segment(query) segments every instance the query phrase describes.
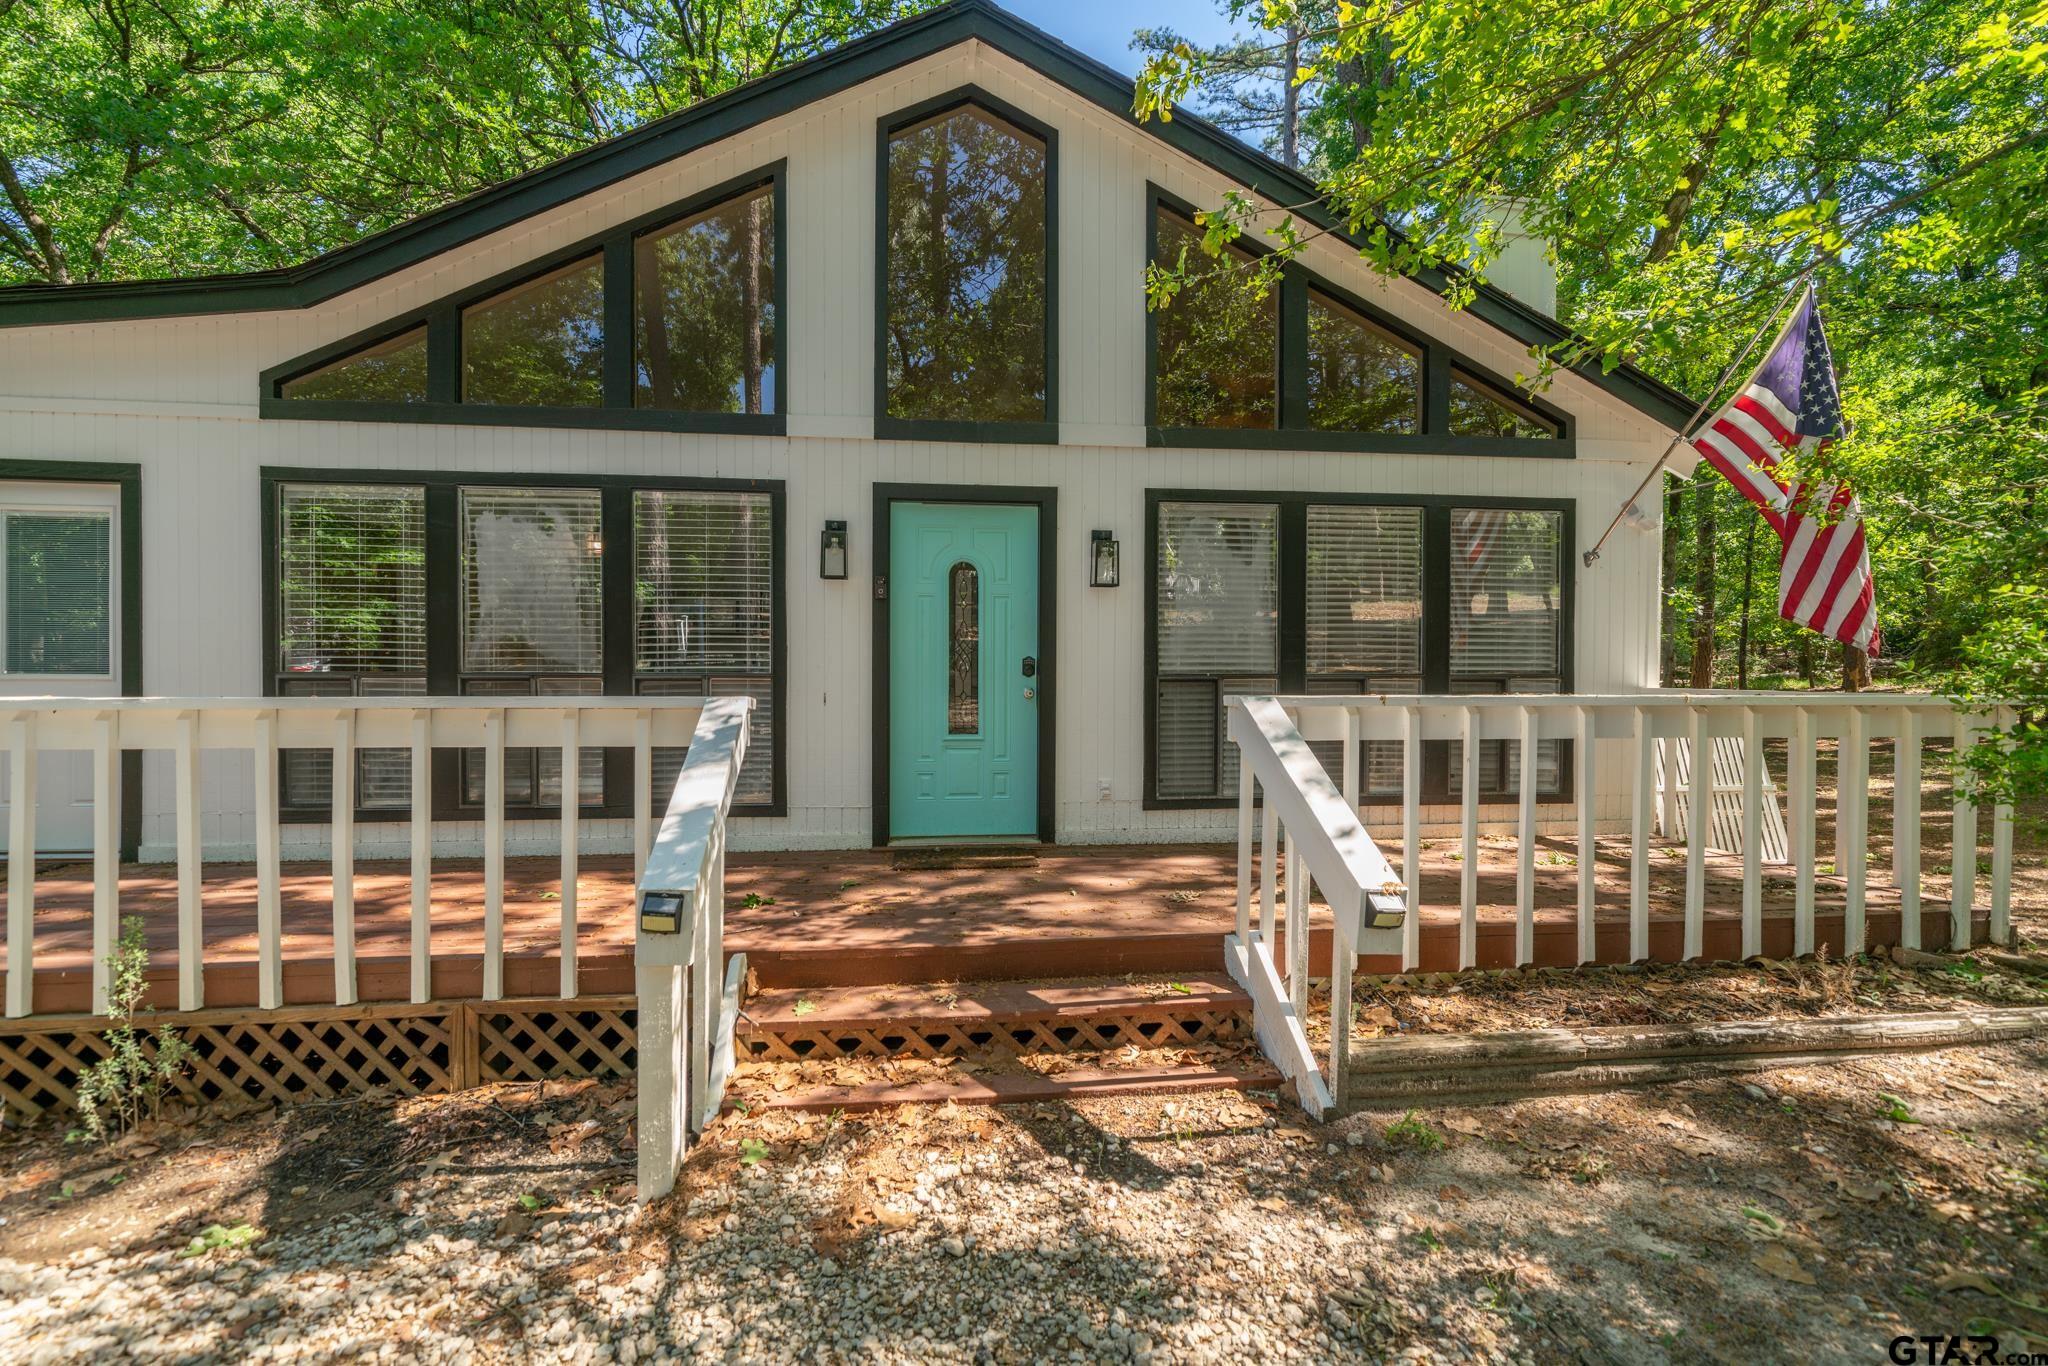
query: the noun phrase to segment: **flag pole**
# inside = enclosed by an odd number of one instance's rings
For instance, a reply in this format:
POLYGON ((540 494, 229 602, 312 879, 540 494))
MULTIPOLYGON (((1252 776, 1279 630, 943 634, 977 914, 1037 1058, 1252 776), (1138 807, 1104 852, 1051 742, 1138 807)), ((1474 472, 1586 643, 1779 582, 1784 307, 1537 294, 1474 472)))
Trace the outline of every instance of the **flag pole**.
POLYGON ((1810 267, 1797 276, 1780 304, 1723 371, 1708 394, 1665 449, 1651 469, 1614 515, 1594 546, 1583 553, 1581 562, 1589 569, 1597 562, 1605 542, 1638 499, 1663 470, 1680 445, 1688 440, 1704 416, 1710 411, 1716 398, 1764 337, 1775 329, 1786 310, 1808 285, 1812 272, 1810 267))

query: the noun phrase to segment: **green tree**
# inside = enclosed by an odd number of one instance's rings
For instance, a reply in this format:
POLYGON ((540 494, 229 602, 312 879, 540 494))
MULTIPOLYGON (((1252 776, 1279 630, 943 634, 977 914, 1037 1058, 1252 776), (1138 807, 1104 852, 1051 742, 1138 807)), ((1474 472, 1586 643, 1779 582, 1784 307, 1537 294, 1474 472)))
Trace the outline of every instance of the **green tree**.
POLYGON ((305 260, 919 10, 931 0, 514 0, 494 5, 447 5, 435 0, 0 0, 0 281, 78 282, 265 268, 305 260))
MULTIPOLYGON (((1460 305, 1502 246, 1496 223, 1504 202, 1556 246, 1560 315, 1586 339, 1529 360, 1531 387, 1559 363, 1634 361, 1701 398, 1802 272, 1818 281, 1854 433, 1802 473, 1846 474, 1866 506, 1888 669, 1915 681, 1977 696, 2020 697, 2034 716, 2048 700, 2048 532, 2038 502, 2048 471, 2048 8, 2038 0, 1658 0, 1454 0, 1420 7, 1394 0, 1343 3, 1319 26, 1312 6, 1280 0, 1249 16, 1270 31, 1272 52, 1295 36, 1314 54, 1301 78, 1350 117, 1323 122, 1312 155, 1326 214, 1364 227, 1366 260, 1389 273, 1454 266, 1448 299, 1460 305)), ((1732 675, 1751 514, 1706 471, 1676 499, 1666 583, 1714 600, 1672 602, 1666 640, 1690 621, 1709 645, 1716 680, 1732 675)), ((1775 548, 1767 536, 1757 546, 1750 618, 1755 656, 1828 683, 1842 675, 1813 657, 1815 638, 1775 620, 1775 548)), ((1201 53, 1160 51, 1141 77, 1140 115, 1161 116, 1205 78, 1201 53)), ((1211 249, 1256 226, 1292 245, 1320 229, 1231 196, 1206 216, 1211 249)), ((2038 785, 2048 738, 2023 721, 2015 776, 2038 785)), ((1154 275, 1155 296, 1171 295, 1176 281, 1154 275)))

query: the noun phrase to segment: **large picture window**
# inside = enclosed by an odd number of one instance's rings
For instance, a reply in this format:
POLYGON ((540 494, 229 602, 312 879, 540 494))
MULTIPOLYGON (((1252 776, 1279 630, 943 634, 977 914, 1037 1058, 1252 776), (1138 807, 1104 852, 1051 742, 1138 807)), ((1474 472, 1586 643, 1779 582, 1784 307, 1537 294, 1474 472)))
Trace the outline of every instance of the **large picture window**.
POLYGON ((633 220, 263 372, 260 410, 265 418, 611 428, 781 434, 787 384, 782 167, 777 164, 633 220))
MULTIPOLYGON (((771 487, 695 487, 683 482, 608 477, 581 483, 434 476, 407 483, 321 482, 269 476, 273 684, 278 695, 520 697, 747 694, 757 701, 735 809, 752 814, 779 809, 780 627, 778 605, 780 493, 771 487)), ((567 784, 558 748, 506 751, 506 806, 509 813, 542 817, 560 809, 566 786, 586 811, 623 816, 632 810, 630 755, 586 748, 567 784)), ((358 808, 365 820, 412 810, 408 753, 372 750, 359 756, 358 808)), ((437 817, 474 817, 484 799, 482 751, 436 754, 433 808, 437 817)), ((283 758, 284 806, 301 819, 325 817, 331 802, 331 758, 326 751, 293 751, 283 758)), ((656 754, 656 805, 665 800, 683 756, 679 751, 656 754)))
MULTIPOLYGON (((1157 493, 1149 496, 1152 552, 1148 801, 1169 805, 1223 805, 1236 800, 1237 758, 1224 726, 1225 702, 1234 693, 1384 694, 1569 691, 1567 586, 1561 574, 1571 518, 1565 507, 1344 496, 1157 493)), ((1399 797, 1402 781, 1400 743, 1372 740, 1361 755, 1366 797, 1399 797)), ((1482 796, 1505 799, 1520 784, 1518 745, 1491 741, 1479 758, 1482 796)), ((1462 773, 1456 745, 1431 742, 1422 756, 1425 800, 1455 799, 1462 773)), ((1538 755, 1540 794, 1555 797, 1569 787, 1569 745, 1545 741, 1538 755)), ((1316 753, 1333 776, 1341 774, 1342 743, 1315 742, 1316 753)))
POLYGON ((773 186, 760 186, 634 241, 635 402, 636 407, 706 413, 759 415, 780 411, 777 332, 781 324, 776 285, 776 201, 773 186))
POLYGON ((1191 283, 1154 315, 1154 423, 1167 428, 1271 429, 1278 425, 1279 310, 1277 293, 1259 296, 1245 286, 1251 255, 1235 247, 1226 247, 1217 259, 1203 254, 1201 230, 1186 216, 1161 204, 1154 209, 1154 261, 1168 267, 1187 266, 1191 283))
POLYGON ((1575 453, 1568 416, 1539 397, 1524 397, 1511 385, 1400 318, 1391 305, 1351 293, 1311 270, 1304 254, 1270 270, 1272 238, 1249 226, 1211 254, 1206 248, 1210 222, 1193 205, 1150 185, 1146 223, 1152 282, 1171 286, 1147 292, 1148 443, 1156 446, 1569 457, 1575 453))
POLYGON ((974 103, 961 103, 902 123, 887 133, 883 157, 883 295, 879 328, 883 416, 895 421, 982 424, 1046 423, 1052 419, 1049 381, 1052 301, 1050 261, 1051 157, 1049 138, 974 103))

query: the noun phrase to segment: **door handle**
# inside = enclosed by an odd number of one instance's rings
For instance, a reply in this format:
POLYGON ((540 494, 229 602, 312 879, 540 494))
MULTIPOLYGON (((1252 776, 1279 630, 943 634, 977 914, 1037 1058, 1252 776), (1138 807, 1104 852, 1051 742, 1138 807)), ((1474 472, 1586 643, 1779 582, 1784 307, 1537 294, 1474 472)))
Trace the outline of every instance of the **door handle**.
POLYGON ((1022 676, 1026 678, 1033 678, 1037 672, 1037 662, 1034 656, 1024 656, 1021 666, 1022 676))

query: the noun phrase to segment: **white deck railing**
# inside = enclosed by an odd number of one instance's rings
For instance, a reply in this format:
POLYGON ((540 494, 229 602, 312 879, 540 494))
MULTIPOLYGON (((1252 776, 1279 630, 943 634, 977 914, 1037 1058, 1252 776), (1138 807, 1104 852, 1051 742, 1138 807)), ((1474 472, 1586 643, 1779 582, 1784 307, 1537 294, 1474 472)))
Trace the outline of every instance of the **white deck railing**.
MULTIPOLYGON (((38 755, 53 751, 88 751, 93 778, 93 1009, 104 1013, 120 916, 119 758, 124 751, 169 751, 174 757, 178 895, 178 1007, 194 1011, 204 1005, 200 754, 226 751, 251 767, 256 827, 258 1006, 276 1010, 283 1002, 279 751, 289 749, 329 750, 333 757, 331 840, 334 1000, 346 1006, 358 1000, 354 913, 356 753, 368 749, 409 751, 412 792, 428 792, 434 749, 480 749, 484 756, 482 997, 493 1001, 504 996, 505 762, 508 748, 558 749, 564 775, 575 775, 583 748, 629 748, 633 753, 633 839, 636 873, 646 866, 652 836, 652 750, 689 744, 707 703, 691 698, 477 700, 466 698, 6 699, 0 702, 0 729, 10 761, 10 851, 35 849, 38 755)), ((32 1012, 36 860, 29 856, 8 859, 6 1016, 32 1012)), ((431 1000, 431 888, 433 821, 411 821, 410 996, 416 1004, 431 1000)), ((577 874, 582 813, 572 801, 561 814, 560 995, 577 996, 577 874)))
POLYGON ((723 964, 724 871, 727 818, 745 751, 750 698, 707 701, 636 891, 638 926, 635 954, 638 1074, 638 1198, 647 1202, 671 1191, 691 1135, 716 1115, 734 1061, 733 1038, 746 971, 744 953, 723 964))
POLYGON ((1352 969, 1370 938, 1381 952, 1390 951, 1404 921, 1403 887, 1359 819, 1355 802, 1341 795, 1278 700, 1257 697, 1234 699, 1229 712, 1229 739, 1240 748, 1236 931, 1226 939, 1226 968, 1253 999, 1254 1028, 1262 1049, 1295 1085, 1300 1103, 1312 1116, 1323 1117, 1342 1093, 1342 1063, 1348 1052, 1352 969), (1320 1072, 1304 1028, 1308 1002, 1308 911, 1311 882, 1322 889, 1333 916, 1331 1047, 1332 1071, 1327 1081, 1320 1072), (1276 896, 1280 873, 1273 852, 1284 847, 1285 972, 1274 959, 1276 896), (1258 924, 1251 922, 1254 891, 1253 829, 1255 797, 1261 792, 1257 877, 1258 924))
MULTIPOLYGON (((1921 948, 1923 753, 1928 741, 1949 740, 1960 750, 2011 722, 2010 712, 1971 716, 1939 696, 1676 691, 1618 695, 1302 696, 1233 698, 1228 737, 1240 747, 1238 945, 1249 944, 1253 821, 1261 821, 1261 870, 1272 868, 1276 823, 1286 840, 1290 1007, 1297 1018, 1305 1005, 1307 935, 1294 933, 1297 902, 1303 924, 1311 879, 1335 911, 1330 1094, 1341 1095, 1341 1070, 1348 1040, 1350 978, 1359 950, 1349 928, 1360 924, 1359 889, 1374 891, 1373 876, 1402 898, 1398 955, 1405 971, 1420 960, 1422 745, 1432 741, 1461 741, 1459 968, 1477 963, 1479 742, 1507 739, 1528 755, 1545 739, 1575 744, 1570 815, 1577 846, 1577 960, 1595 959, 1595 854, 1601 757, 1618 747, 1625 757, 1626 815, 1608 826, 1629 836, 1629 961, 1650 957, 1650 837, 1655 821, 1657 749, 1682 739, 1696 755, 1718 738, 1734 738, 1744 750, 1741 943, 1744 958, 1762 952, 1761 788, 1763 741, 1783 738, 1788 755, 1794 953, 1815 951, 1817 741, 1837 738, 1836 866, 1842 885, 1845 954, 1866 949, 1871 743, 1897 741, 1892 880, 1901 900, 1901 944, 1921 948), (1391 741, 1401 746, 1402 878, 1395 879, 1358 823, 1362 741, 1391 741), (1308 751, 1307 741, 1343 741, 1343 771, 1337 788, 1308 751), (1363 840, 1349 837, 1341 859, 1329 847, 1354 827, 1363 840), (1256 793, 1266 793, 1262 814, 1254 815, 1256 793), (1298 850, 1306 876, 1293 874, 1298 850)), ((1978 896, 1978 810, 1965 773, 1955 765, 1949 944, 1968 945, 1978 896)), ((1534 962, 1538 764, 1523 762, 1518 792, 1515 963, 1534 962)), ((1686 823, 1682 959, 1700 957, 1704 938, 1707 821, 1686 823)), ((2012 810, 1999 804, 1992 815, 1988 934, 1994 942, 2010 942, 2012 810)), ((1306 1040, 1276 1050, 1267 1035, 1286 1035, 1286 1014, 1253 993, 1266 1052, 1304 1088, 1303 1104, 1316 1114, 1323 1098, 1289 1054, 1306 1040)), ((1685 793, 1693 811, 1707 810, 1710 765, 1694 764, 1685 793)), ((1265 872, 1259 890, 1263 920, 1270 919, 1274 874, 1265 872)))

